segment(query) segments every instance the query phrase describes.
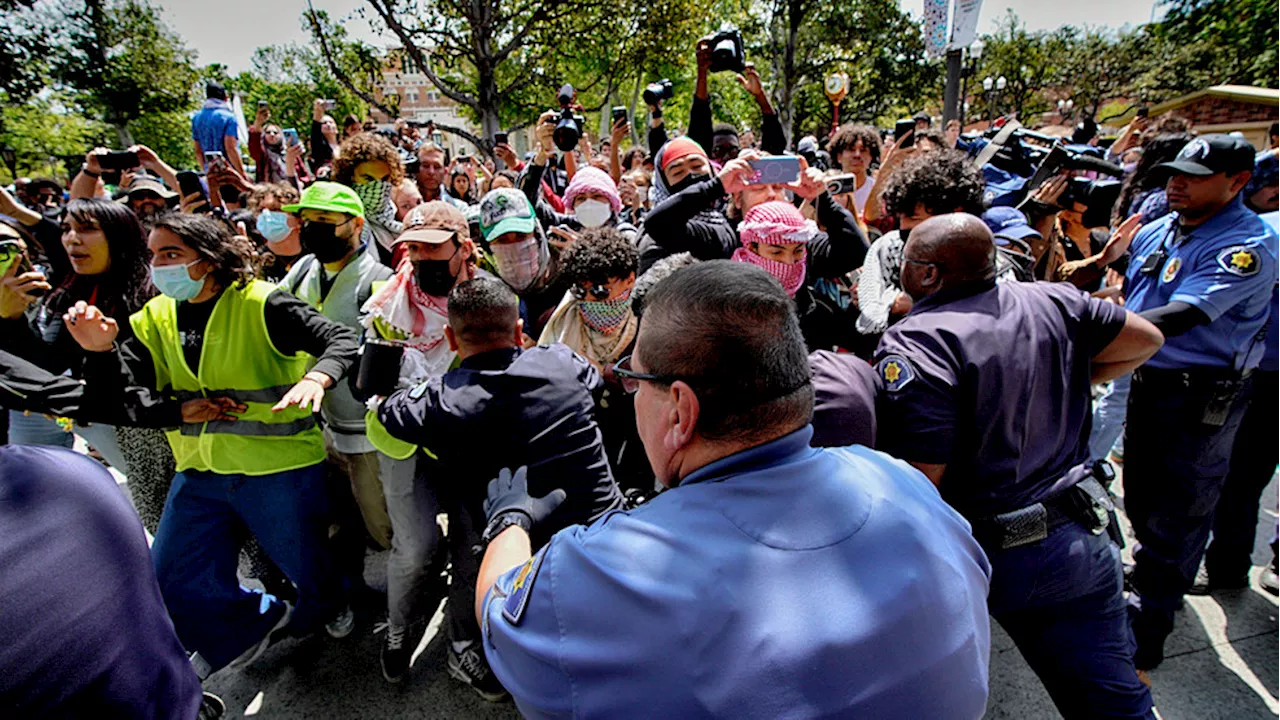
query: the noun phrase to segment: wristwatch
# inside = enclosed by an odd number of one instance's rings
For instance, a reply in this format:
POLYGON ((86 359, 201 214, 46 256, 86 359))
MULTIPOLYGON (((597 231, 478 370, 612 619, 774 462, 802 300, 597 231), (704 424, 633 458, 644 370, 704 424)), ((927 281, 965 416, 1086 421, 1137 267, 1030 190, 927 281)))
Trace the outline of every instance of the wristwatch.
POLYGON ((99 178, 101 174, 90 171, 87 167, 87 164, 82 164, 81 173, 91 177, 99 178))
POLYGON ((514 526, 520 527, 527 533, 531 531, 532 524, 530 518, 525 513, 518 511, 509 511, 501 514, 489 521, 482 536, 482 540, 486 545, 509 527, 514 526))

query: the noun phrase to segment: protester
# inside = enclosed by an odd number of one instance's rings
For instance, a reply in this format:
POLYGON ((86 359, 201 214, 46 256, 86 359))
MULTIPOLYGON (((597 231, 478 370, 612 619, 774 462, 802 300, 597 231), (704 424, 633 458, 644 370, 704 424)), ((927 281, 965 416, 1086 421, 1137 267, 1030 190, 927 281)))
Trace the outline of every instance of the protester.
POLYGON ((1067 284, 995 283, 995 253, 991 233, 977 217, 948 213, 916 225, 903 251, 902 284, 915 303, 909 316, 885 332, 875 357, 882 390, 879 403, 880 447, 916 467, 938 486, 947 502, 967 518, 992 564, 991 611, 1041 679, 1065 718, 1150 716, 1151 691, 1140 682, 1133 665, 1118 548, 1103 531, 1111 501, 1094 475, 1084 438, 1089 416, 1089 386, 1135 369, 1161 348, 1161 334, 1148 322, 1114 304, 1091 298, 1067 284), (1043 577, 1071 578, 1071 582, 1045 583, 1043 577))
POLYGON ((220 154, 228 165, 243 177, 246 173, 238 150, 239 136, 238 121, 228 101, 226 91, 221 84, 211 80, 205 85, 206 97, 203 108, 192 117, 191 127, 195 154, 201 168, 207 171, 209 167, 209 158, 211 153, 220 154))
POLYGON ((520 297, 526 332, 532 337, 538 336, 569 286, 560 275, 560 247, 551 244, 537 220, 533 205, 523 193, 513 189, 499 189, 489 193, 481 200, 479 223, 485 241, 488 245, 498 274, 520 297))
POLYGON ((568 486, 536 467, 503 470, 489 488, 487 536, 490 540, 476 591, 475 615, 485 623, 485 654, 524 715, 538 718, 568 713, 613 716, 640 706, 656 716, 776 717, 792 713, 800 695, 808 712, 818 715, 980 717, 987 700, 987 562, 962 521, 917 472, 865 448, 809 449, 813 396, 804 344, 792 301, 767 272, 722 260, 679 270, 648 293, 636 353, 615 369, 636 393, 636 417, 653 472, 669 490, 637 508, 585 527, 568 528, 538 550, 568 486), (698 652, 672 653, 674 647, 698 647, 698 652))
POLYGON ((312 179, 303 157, 306 149, 300 143, 288 144, 282 129, 278 124, 268 122, 271 115, 270 106, 259 104, 253 123, 249 128, 248 148, 255 165, 255 182, 263 183, 309 184, 312 179))
POLYGON ((459 165, 452 170, 450 176, 450 195, 468 205, 476 204, 476 195, 473 186, 473 178, 466 167, 459 165))
POLYGON ((1131 601, 1138 670, 1158 668, 1164 657, 1164 644, 1183 594, 1192 586, 1211 528, 1213 513, 1229 470, 1232 444, 1246 409, 1248 379, 1264 353, 1262 338, 1277 277, 1275 235, 1244 204, 1241 195, 1253 169, 1255 151, 1246 141, 1223 135, 1207 135, 1189 142, 1174 161, 1162 165, 1171 214, 1142 228, 1133 240, 1125 287, 1125 307, 1141 314, 1161 330, 1168 340, 1160 352, 1134 374, 1128 409, 1125 449, 1125 508, 1140 546, 1135 554, 1131 601))
POLYGON ((415 179, 423 202, 441 200, 465 212, 468 208, 466 203, 451 196, 445 189, 447 170, 445 163, 445 150, 432 142, 424 142, 418 149, 419 168, 415 179))
POLYGON ((99 408, 128 415, 129 424, 166 428, 178 466, 153 547, 157 579, 182 645, 198 656, 201 677, 233 662, 240 668, 257 659, 281 628, 303 634, 323 624, 333 637, 349 635, 355 622, 327 552, 328 526, 324 488, 324 442, 312 413, 319 411, 326 390, 345 374, 355 350, 355 332, 329 321, 297 298, 254 278, 249 247, 217 221, 197 215, 171 215, 159 219, 147 243, 152 255, 151 276, 161 294, 128 319, 126 336, 117 344, 120 322, 81 300, 66 314, 67 329, 86 352, 86 381, 99 408), (248 529, 297 588, 297 607, 238 585, 234 571, 244 528, 248 529), (320 359, 308 373, 309 356, 320 359))
POLYGON ((875 185, 875 180, 869 173, 871 167, 880 161, 880 145, 876 129, 863 125, 844 125, 832 136, 830 144, 832 158, 839 166, 842 173, 854 175, 854 191, 848 194, 835 197, 848 210, 860 217, 875 185))
POLYGON ((322 175, 328 180, 328 168, 339 153, 340 142, 337 124, 333 117, 326 112, 332 105, 328 101, 316 98, 313 102, 313 116, 310 132, 310 162, 312 171, 319 179, 322 175))
POLYGON ((491 278, 477 278, 457 285, 449 295, 446 339, 461 360, 460 366, 409 391, 399 391, 382 402, 377 416, 390 434, 402 441, 427 446, 440 461, 438 494, 449 515, 449 540, 454 562, 449 593, 450 639, 448 672, 490 702, 506 696, 486 661, 481 630, 474 613, 476 584, 485 518, 483 505, 486 483, 507 465, 532 466, 535 488, 564 488, 568 497, 533 537, 540 547, 559 528, 593 521, 621 506, 621 496, 612 475, 596 423, 592 393, 598 389, 602 379, 592 366, 561 344, 522 350, 522 323, 518 314, 518 299, 504 283, 491 278))
POLYGON ((357 133, 343 142, 338 157, 333 161, 332 181, 352 188, 362 204, 363 218, 360 241, 375 249, 379 260, 384 264, 391 264, 391 244, 403 229, 402 223, 396 219, 397 209, 392 200, 392 189, 403 180, 403 168, 399 153, 386 139, 371 133, 357 133))

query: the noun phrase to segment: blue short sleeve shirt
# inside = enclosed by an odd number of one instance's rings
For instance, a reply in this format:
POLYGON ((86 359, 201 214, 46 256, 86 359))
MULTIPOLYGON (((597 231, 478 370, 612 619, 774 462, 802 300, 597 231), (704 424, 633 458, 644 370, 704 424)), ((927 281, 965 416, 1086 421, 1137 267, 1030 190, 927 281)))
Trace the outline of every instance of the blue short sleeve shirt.
POLYGON ((1142 228, 1132 243, 1125 288, 1126 308, 1138 313, 1181 301, 1202 310, 1211 322, 1167 339, 1163 347, 1147 364, 1163 370, 1203 367, 1249 370, 1257 366, 1264 352, 1264 330, 1269 316, 1271 295, 1277 280, 1277 241, 1275 233, 1237 197, 1207 221, 1178 237, 1176 211, 1142 228), (1164 251, 1165 257, 1159 267, 1145 273, 1141 270, 1152 255, 1164 251))
POLYGON ((224 152, 224 137, 238 138, 238 125, 236 117, 228 107, 216 106, 202 108, 192 119, 192 138, 199 143, 203 152, 224 152))

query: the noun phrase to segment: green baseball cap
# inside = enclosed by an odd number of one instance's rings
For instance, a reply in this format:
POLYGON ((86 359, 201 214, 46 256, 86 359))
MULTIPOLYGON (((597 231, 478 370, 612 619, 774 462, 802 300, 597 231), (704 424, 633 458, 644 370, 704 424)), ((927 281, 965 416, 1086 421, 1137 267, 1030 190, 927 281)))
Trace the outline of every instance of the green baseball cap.
POLYGON ((509 232, 526 233, 533 233, 538 225, 533 206, 523 192, 510 188, 502 188, 490 191, 480 201, 480 228, 486 242, 509 232))
POLYGON ((298 203, 282 206, 281 211, 289 213, 296 213, 303 209, 309 209, 341 213, 364 219, 364 208, 361 200, 353 190, 345 185, 333 182, 317 181, 304 190, 298 203))

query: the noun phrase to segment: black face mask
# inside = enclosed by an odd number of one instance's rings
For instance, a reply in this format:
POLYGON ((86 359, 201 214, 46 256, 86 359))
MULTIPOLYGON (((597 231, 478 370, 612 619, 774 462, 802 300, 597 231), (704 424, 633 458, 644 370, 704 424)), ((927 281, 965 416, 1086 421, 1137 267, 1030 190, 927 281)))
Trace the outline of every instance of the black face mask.
MULTIPOLYGON (((300 228, 299 238, 302 246, 305 251, 314 255, 319 262, 324 263, 336 262, 346 256, 352 250, 348 238, 339 237, 336 233, 339 226, 318 221, 305 221, 300 228)), ((350 220, 341 224, 346 225, 350 220)))
POLYGON ((910 228, 899 228, 899 234, 901 242, 905 245, 909 237, 911 230, 910 228))
POLYGON ((700 182, 706 181, 711 176, 707 174, 690 174, 678 183, 670 186, 671 194, 676 194, 685 190, 700 182))
POLYGON ((415 275, 420 289, 429 296, 438 297, 446 297, 454 285, 457 277, 452 273, 450 267, 453 258, 457 253, 456 249, 453 257, 443 260, 423 260, 415 261, 415 275))

